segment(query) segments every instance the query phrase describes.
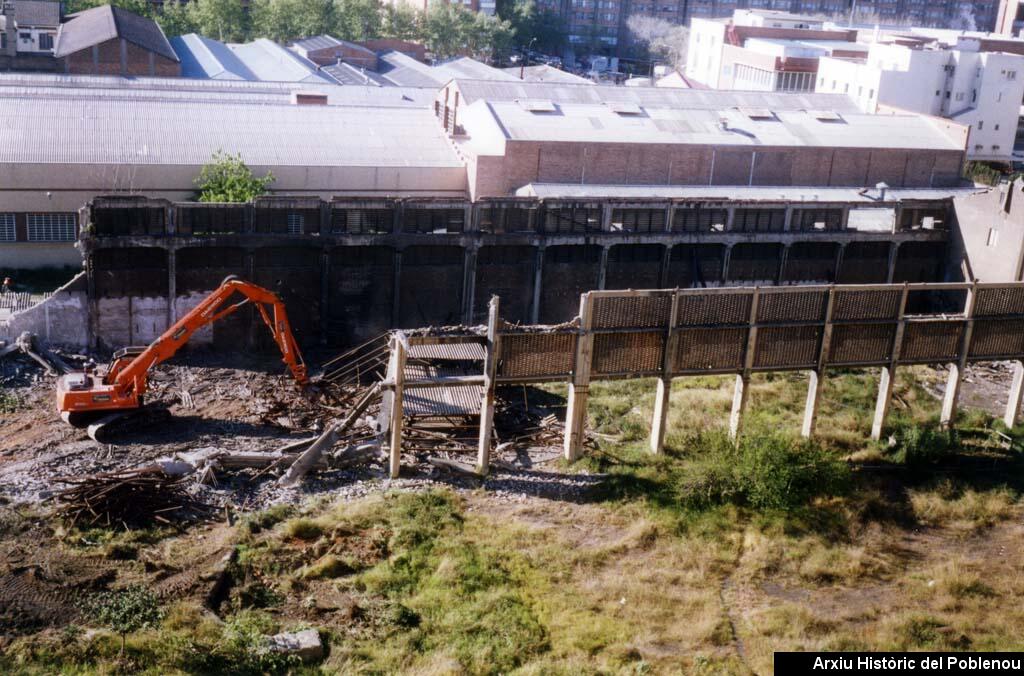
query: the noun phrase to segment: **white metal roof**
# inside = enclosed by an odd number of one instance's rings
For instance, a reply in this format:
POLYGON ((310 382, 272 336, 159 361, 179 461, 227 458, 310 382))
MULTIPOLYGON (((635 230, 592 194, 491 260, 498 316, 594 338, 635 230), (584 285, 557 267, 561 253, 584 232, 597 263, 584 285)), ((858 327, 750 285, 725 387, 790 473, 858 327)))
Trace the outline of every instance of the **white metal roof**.
POLYGON ((270 82, 235 80, 213 80, 182 78, 125 78, 114 76, 62 75, 11 72, 0 74, 0 96, 41 97, 50 99, 87 100, 100 99, 231 102, 257 104, 278 104, 290 102, 292 91, 314 91, 327 94, 329 105, 387 106, 428 108, 432 106, 436 91, 431 89, 397 87, 351 86, 317 83, 270 82))
POLYGON ((227 45, 244 66, 259 79, 266 81, 299 82, 309 83, 330 81, 317 71, 317 65, 298 54, 264 38, 260 38, 252 42, 227 45))
MULTIPOLYGON (((814 202, 819 203, 834 202, 863 203, 867 206, 880 200, 878 189, 801 186, 707 186, 626 185, 531 183, 517 189, 516 196, 528 197, 578 199, 602 198, 641 199, 666 199, 727 200, 770 202, 814 202)), ((889 188, 886 192, 886 202, 896 202, 909 200, 940 200, 985 192, 990 189, 966 186, 945 188, 889 188)))
POLYGON ((481 99, 491 101, 511 101, 523 99, 545 99, 567 104, 603 103, 610 101, 632 102, 647 108, 663 108, 719 110, 735 107, 753 107, 777 110, 802 110, 811 109, 853 113, 859 110, 851 97, 841 94, 807 93, 784 93, 661 88, 655 87, 623 87, 602 85, 513 81, 460 80, 455 81, 463 101, 469 104, 481 99))
POLYGON ((57 105, 47 97, 0 97, 0 163, 166 165, 204 165, 216 150, 240 154, 248 164, 260 166, 462 167, 462 163, 447 142, 431 110, 422 108, 339 106, 256 105, 192 101, 89 99, 70 105, 57 105))
POLYGON ((477 102, 474 106, 487 105, 508 140, 561 142, 716 145, 720 146, 835 147, 940 150, 962 150, 929 119, 915 115, 889 116, 843 113, 840 121, 822 120, 805 110, 735 109, 677 109, 640 107, 640 114, 619 114, 608 104, 574 104, 555 101, 555 112, 530 112, 514 101, 477 102))

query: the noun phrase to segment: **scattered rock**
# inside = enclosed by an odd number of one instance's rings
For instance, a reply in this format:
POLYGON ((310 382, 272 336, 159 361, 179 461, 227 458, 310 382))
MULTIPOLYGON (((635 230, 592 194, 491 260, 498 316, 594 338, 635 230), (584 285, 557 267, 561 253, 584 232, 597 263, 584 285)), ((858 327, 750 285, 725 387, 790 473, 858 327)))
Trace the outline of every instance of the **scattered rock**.
POLYGON ((295 655, 305 662, 313 662, 322 659, 324 655, 324 648, 317 629, 308 629, 303 631, 277 634, 269 639, 269 649, 273 652, 295 655))

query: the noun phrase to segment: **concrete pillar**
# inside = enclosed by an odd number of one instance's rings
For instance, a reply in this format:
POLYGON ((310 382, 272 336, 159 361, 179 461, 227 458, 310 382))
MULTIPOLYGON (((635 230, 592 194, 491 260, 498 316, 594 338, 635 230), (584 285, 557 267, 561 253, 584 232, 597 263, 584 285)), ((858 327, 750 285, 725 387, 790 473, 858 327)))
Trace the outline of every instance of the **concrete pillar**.
POLYGON ((540 308, 542 295, 543 269, 544 257, 544 247, 540 246, 536 248, 533 293, 530 313, 531 323, 535 324, 539 323, 540 308))
POLYGON ((960 345, 958 363, 950 365, 940 417, 940 426, 944 428, 951 426, 956 417, 960 388, 967 365, 973 331, 974 304, 976 297, 976 282, 967 292, 964 308, 965 323, 960 345))
POLYGON ((489 472, 490 452, 493 428, 496 376, 500 335, 499 334, 499 320, 500 300, 498 296, 493 296, 490 301, 487 328, 487 338, 486 353, 484 365, 484 382, 479 431, 478 448, 477 473, 483 476, 489 472))
POLYGON ((320 310, 319 314, 320 332, 320 343, 326 346, 330 316, 329 310, 330 288, 330 257, 326 248, 321 251, 320 260, 320 310))
POLYGON ((671 376, 663 376, 658 379, 654 405, 650 438, 650 449, 653 454, 659 454, 663 453, 670 404, 671 376))
POLYGON ((963 374, 959 364, 950 364, 948 367, 948 374, 940 416, 940 426, 944 428, 950 427, 956 415, 960 387, 962 382, 963 374))
POLYGON ((607 267, 610 246, 603 246, 601 249, 598 275, 597 288, 599 290, 604 290, 606 285, 607 267))
POLYGON ((1004 422, 1007 428, 1012 428, 1016 426, 1018 420, 1022 397, 1024 394, 1024 362, 1016 361, 1014 364, 1014 372, 1007 405, 1004 417, 1004 422))
POLYGON ((895 373, 895 365, 881 367, 881 374, 874 415, 872 424, 871 439, 875 440, 879 440, 887 417, 891 399, 895 373))
POLYGON ((389 477, 398 478, 400 472, 401 450, 404 417, 403 412, 404 382, 404 372, 406 360, 406 351, 404 343, 397 337, 393 337, 391 348, 391 361, 389 366, 390 378, 394 385, 389 430, 389 477))
POLYGON ((749 376, 740 374, 736 376, 734 389, 734 393, 729 424, 729 438, 734 441, 738 441, 741 428, 742 417, 746 407, 748 397, 749 383, 749 376))
POLYGON ((813 370, 808 372, 809 378, 808 389, 806 398, 803 422, 801 430, 801 436, 808 438, 814 435, 817 415, 821 391, 823 386, 823 379, 818 372, 813 370))
POLYGON ((776 280, 776 284, 780 286, 783 282, 785 277, 785 271, 791 245, 789 244, 784 244, 781 251, 776 280))
POLYGON ((464 251, 463 307, 463 323, 467 325, 472 325, 475 323, 473 315, 473 311, 475 302, 475 293, 477 248, 472 247, 467 247, 464 251))
POLYGON ((668 288, 669 284, 671 263, 671 259, 672 245, 666 245, 663 252, 659 277, 659 284, 660 288, 668 288))
POLYGON ((592 297, 588 292, 581 295, 580 320, 580 331, 577 343, 573 376, 569 386, 564 443, 564 454, 567 461, 575 461, 582 453, 593 348, 592 319, 592 297))
POLYGON ((729 278, 729 270, 731 259, 731 255, 733 244, 726 245, 722 263, 722 269, 721 278, 724 286, 729 278))
POLYGON ((736 207, 730 206, 726 208, 727 213, 727 217, 725 225, 725 232, 730 232, 734 230, 735 219, 736 213, 736 207))
POLYGON ((887 283, 893 283, 895 278, 895 269, 898 256, 898 252, 900 244, 899 242, 892 242, 890 245, 887 273, 887 283))
POLYGON ((657 386, 650 438, 650 449, 652 453, 659 454, 663 451, 669 412, 672 375, 675 365, 675 355, 677 350, 678 334, 675 327, 678 323, 679 293, 673 292, 665 343, 661 373, 657 386))
POLYGON ((123 38, 119 38, 120 60, 120 73, 123 77, 128 75, 127 58, 127 41, 123 38))
POLYGON ((783 227, 783 232, 789 232, 792 228, 792 221, 795 210, 794 206, 786 206, 783 227))
POLYGON ((177 321, 176 300, 176 249, 170 246, 167 250, 168 286, 167 297, 168 301, 167 310, 167 326, 170 327, 177 321))
POLYGON ((393 283, 393 299, 391 323, 391 327, 398 327, 400 320, 401 279, 402 257, 402 250, 396 249, 394 256, 393 283))
POLYGON ((838 282, 842 267, 845 254, 846 244, 844 243, 838 244, 837 251, 834 272, 832 282, 838 282))

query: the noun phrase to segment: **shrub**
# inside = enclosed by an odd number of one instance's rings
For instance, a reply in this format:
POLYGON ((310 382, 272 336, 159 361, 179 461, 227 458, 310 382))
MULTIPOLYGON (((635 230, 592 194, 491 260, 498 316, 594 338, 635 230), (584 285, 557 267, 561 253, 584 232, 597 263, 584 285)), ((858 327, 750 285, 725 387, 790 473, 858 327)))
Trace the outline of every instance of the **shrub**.
POLYGON ((146 589, 139 587, 130 587, 123 590, 100 593, 91 599, 87 606, 89 613, 98 621, 121 636, 120 654, 123 656, 127 634, 154 626, 161 620, 162 615, 155 596, 146 589))
POLYGON ((323 534, 324 530, 321 524, 311 519, 305 518, 299 518, 289 521, 286 525, 286 534, 290 537, 302 540, 314 540, 318 538, 323 534))
POLYGON ((893 435, 895 442, 887 452, 893 462, 912 468, 918 468, 937 464, 955 454, 960 446, 959 435, 954 429, 944 430, 929 426, 907 425, 896 429, 893 435))
POLYGON ((797 440, 783 435, 769 434, 744 437, 736 446, 722 433, 699 435, 694 441, 696 461, 685 473, 680 488, 682 501, 696 508, 729 503, 747 506, 757 510, 786 510, 805 505, 816 497, 844 493, 850 483, 850 471, 845 463, 829 455, 813 441, 797 440))

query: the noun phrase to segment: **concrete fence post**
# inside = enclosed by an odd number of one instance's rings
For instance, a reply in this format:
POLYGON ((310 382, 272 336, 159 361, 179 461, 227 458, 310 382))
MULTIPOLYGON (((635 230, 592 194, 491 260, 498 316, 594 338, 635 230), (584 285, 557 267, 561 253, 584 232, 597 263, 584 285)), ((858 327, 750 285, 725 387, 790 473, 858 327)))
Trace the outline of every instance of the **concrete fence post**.
POLYGON ((880 440, 890 406, 897 362, 899 361, 905 328, 905 315, 909 289, 908 285, 904 283, 897 315, 897 322, 890 354, 889 364, 882 367, 875 409, 872 424, 871 439, 880 440))
POLYGON ((1004 423, 1008 428, 1012 428, 1016 426, 1018 420, 1022 397, 1024 394, 1024 362, 1018 360, 1014 362, 1014 369, 1011 387, 1004 417, 1004 423))
POLYGON ((814 435, 821 393, 824 383, 825 370, 828 361, 833 327, 832 322, 832 316, 835 292, 834 288, 829 288, 828 297, 824 317, 824 321, 817 365, 815 369, 809 372, 809 380, 801 435, 807 439, 814 435))
POLYGON ((490 301, 487 328, 487 340, 484 365, 484 385, 481 406, 477 468, 477 473, 483 476, 489 472, 490 453, 493 431, 496 379, 500 345, 499 323, 500 301, 499 296, 492 296, 490 301))
POLYGON ((579 458, 582 452, 586 419, 586 411, 593 353, 592 312, 593 298, 589 292, 581 295, 580 316, 580 326, 572 378, 570 382, 566 417, 564 443, 564 454, 567 461, 574 461, 579 458))
POLYGON ((659 454, 663 452, 669 413, 672 376, 675 363, 675 357, 678 334, 676 330, 679 302, 679 293, 678 289, 673 292, 668 326, 666 334, 661 376, 658 380, 652 419, 652 427, 650 437, 650 449, 652 453, 659 454))
POLYGON ((398 334, 393 334, 391 341, 391 356, 389 364, 389 379, 393 384, 389 428, 389 477, 398 478, 400 471, 404 416, 403 408, 404 388, 404 375, 407 352, 404 337, 398 334))
POLYGON ((732 406, 729 424, 729 437, 734 442, 738 442, 741 431, 742 419, 748 399, 750 375, 755 361, 758 326, 758 310, 760 291, 760 287, 755 287, 752 293, 747 344, 744 357, 744 366, 742 372, 736 376, 732 406))
POLYGON ((940 417, 940 427, 949 428, 954 422, 957 411, 960 389, 968 361, 974 324, 974 306, 977 293, 977 283, 975 282, 967 291, 964 309, 965 322, 957 362, 950 364, 940 417))

